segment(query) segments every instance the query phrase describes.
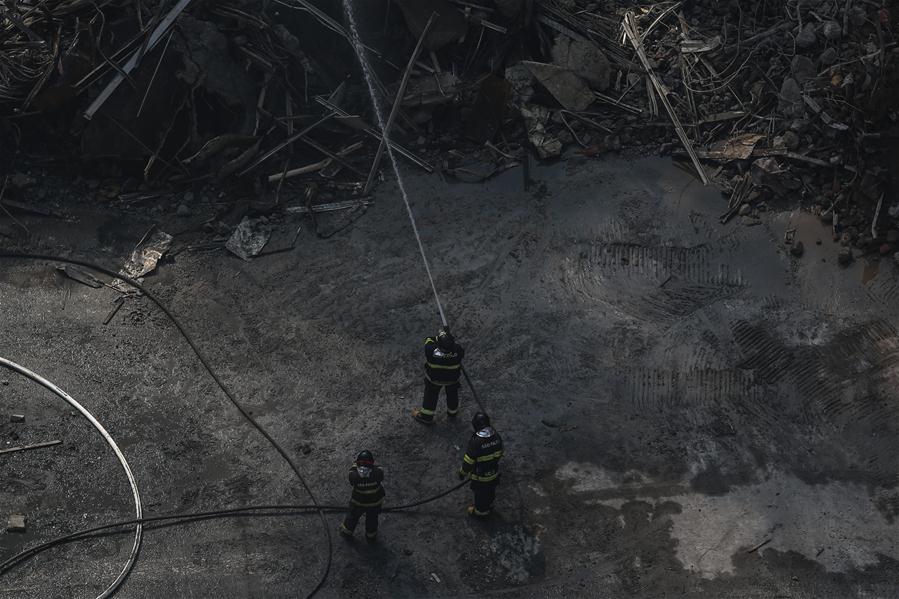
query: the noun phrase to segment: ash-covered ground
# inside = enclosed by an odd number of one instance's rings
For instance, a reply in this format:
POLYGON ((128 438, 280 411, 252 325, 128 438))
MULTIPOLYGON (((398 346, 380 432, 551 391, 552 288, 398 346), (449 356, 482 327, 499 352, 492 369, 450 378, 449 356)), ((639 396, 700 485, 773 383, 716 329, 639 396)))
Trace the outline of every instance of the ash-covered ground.
MULTIPOLYGON (((770 207, 755 226, 718 223, 726 201, 666 160, 574 159, 530 172, 535 183, 525 190, 518 169, 482 185, 446 184, 435 177, 411 176, 408 186, 448 319, 468 353, 466 365, 507 446, 496 516, 486 524, 467 518, 467 489, 405 514, 384 515, 378 546, 345 542, 335 534, 340 515, 328 515, 334 538, 333 567, 320 597, 498 597, 889 598, 899 595, 899 460, 897 456, 899 349, 896 265, 889 259, 835 266, 839 246, 817 216, 770 207), (793 257, 783 238, 791 228, 806 252, 793 257)), ((475 405, 464 390, 462 423, 424 428, 409 417, 421 400, 421 341, 437 330, 439 319, 402 202, 387 184, 363 216, 328 239, 317 238, 299 215, 278 217, 285 231, 303 227, 295 249, 245 262, 223 251, 203 251, 177 235, 208 218, 203 208, 178 216, 174 205, 123 214, 91 202, 68 202, 66 219, 18 215, 32 233, 17 249, 82 257, 118 269, 151 224, 175 234, 175 245, 146 283, 183 322, 234 393, 294 457, 322 504, 347 502, 346 468, 358 449, 370 448, 386 471, 389 504, 439 493, 453 485, 475 405)), ((172 324, 145 299, 129 299, 106 326, 117 290, 90 288, 60 276, 52 263, 5 259, 0 264, 0 354, 52 380, 91 410, 117 440, 135 472, 147 515, 274 503, 307 503, 308 498, 288 467, 222 395, 172 324)), ((27 533, 0 532, 0 558, 62 533, 132 516, 131 496, 119 464, 87 422, 52 395, 5 370, 0 375, 3 448, 59 438, 57 447, 1 456, 0 512, 27 515, 27 533), (25 414, 25 423, 8 423, 7 413, 25 414)), ((305 595, 317 581, 327 545, 315 514, 285 517, 223 519, 146 531, 141 557, 117 597, 293 597, 305 595)), ((0 576, 0 596, 18 599, 91 598, 105 587, 126 560, 133 537, 123 534, 58 547, 0 576)), ((319 228, 343 226, 343 215, 319 216, 319 228)))

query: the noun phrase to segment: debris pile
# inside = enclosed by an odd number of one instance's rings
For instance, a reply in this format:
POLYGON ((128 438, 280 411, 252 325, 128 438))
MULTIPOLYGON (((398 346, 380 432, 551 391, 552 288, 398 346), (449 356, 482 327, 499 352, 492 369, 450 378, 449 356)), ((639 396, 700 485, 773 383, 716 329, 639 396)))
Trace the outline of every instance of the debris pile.
MULTIPOLYGON (((831 223, 835 237, 847 246, 886 253, 894 250, 899 206, 888 190, 899 112, 892 100, 899 89, 899 56, 894 15, 877 3, 857 0, 756 3, 745 0, 690 0, 641 4, 625 1, 549 0, 396 0, 384 3, 357 3, 361 33, 373 64, 378 101, 397 116, 388 133, 390 145, 403 160, 429 172, 438 170, 465 181, 480 181, 521 162, 529 151, 546 160, 574 149, 587 157, 620 150, 669 153, 684 158, 702 182, 716 181, 729 196, 721 222, 737 217, 749 225, 774 200, 807 207, 831 223)), ((339 2, 228 0, 223 2, 144 0, 25 0, 0 11, 0 114, 6 114, 4 135, 14 131, 49 136, 58 148, 74 141, 83 162, 114 160, 139 165, 144 181, 191 184, 201 181, 241 180, 274 198, 303 198, 308 214, 315 214, 309 197, 329 206, 354 195, 360 200, 377 179, 382 149, 339 2)), ((257 226, 230 244, 239 255, 251 256, 264 237, 257 226)))
POLYGON ((889 10, 871 2, 822 1, 764 3, 708 0, 644 4, 571 0, 549 0, 534 4, 544 62, 524 61, 508 66, 505 73, 532 144, 541 157, 557 156, 572 142, 588 155, 634 146, 685 157, 700 180, 715 180, 730 196, 721 222, 740 216, 744 224, 758 224, 757 215, 774 200, 808 208, 832 225, 835 239, 860 250, 889 253, 899 248, 886 237, 894 237, 899 202, 888 194, 899 113, 891 99, 899 89, 899 56, 895 24, 889 10), (539 92, 549 93, 552 102, 540 97, 539 92))

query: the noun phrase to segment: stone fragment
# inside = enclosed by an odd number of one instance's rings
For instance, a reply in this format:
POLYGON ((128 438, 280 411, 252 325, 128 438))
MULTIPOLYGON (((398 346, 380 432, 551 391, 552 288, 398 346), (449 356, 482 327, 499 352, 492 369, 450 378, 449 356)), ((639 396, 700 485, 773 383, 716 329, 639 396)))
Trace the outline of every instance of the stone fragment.
POLYGON ((842 28, 840 24, 835 21, 825 21, 821 27, 821 33, 828 41, 838 41, 842 36, 842 28))
POLYGON ((10 422, 13 423, 20 423, 25 421, 25 416, 21 414, 11 414, 10 417, 10 422))
POLYGON ((7 532, 26 532, 26 516, 22 515, 14 514, 8 517, 8 522, 6 528, 7 532))
POLYGON ((800 117, 804 115, 804 110, 801 85, 794 79, 789 77, 783 80, 780 92, 778 105, 780 110, 786 115, 792 117, 800 117))
POLYGON ((794 132, 789 130, 774 138, 774 148, 783 148, 794 151, 800 146, 800 137, 794 132))
POLYGON ((837 62, 839 55, 838 51, 833 47, 828 47, 823 51, 819 57, 819 61, 821 65, 828 66, 832 65, 837 62))
POLYGON ((817 73, 814 61, 810 58, 801 54, 797 54, 791 62, 791 72, 799 84, 803 84, 810 79, 814 78, 817 73))
POLYGON ((796 37, 796 44, 799 49, 809 49, 817 43, 817 36, 814 24, 809 21, 803 28, 796 37))
POLYGON ((553 62, 558 66, 568 69, 587 82, 594 89, 598 91, 604 91, 608 89, 610 83, 611 69, 611 64, 603 52, 597 47, 589 42, 574 40, 560 35, 557 39, 552 51, 553 62))
POLYGON ((543 86, 559 103, 563 107, 572 111, 583 111, 593 103, 595 99, 589 87, 574 72, 556 65, 529 61, 522 62, 543 86))

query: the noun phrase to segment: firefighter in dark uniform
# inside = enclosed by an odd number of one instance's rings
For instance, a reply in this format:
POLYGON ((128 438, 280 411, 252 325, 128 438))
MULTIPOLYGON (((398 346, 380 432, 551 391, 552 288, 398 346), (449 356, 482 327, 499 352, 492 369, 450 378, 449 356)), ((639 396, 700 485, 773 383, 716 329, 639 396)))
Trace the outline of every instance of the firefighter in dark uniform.
POLYGON ((424 348, 426 360, 425 367, 424 393, 422 407, 414 410, 412 414, 415 419, 425 424, 433 424, 438 398, 442 388, 446 395, 447 416, 453 419, 459 412, 459 381, 462 360, 464 356, 464 348, 456 342, 447 327, 443 327, 435 338, 430 337, 426 339, 424 348))
POLYGON ((372 453, 367 450, 363 450, 356 457, 355 463, 349 470, 349 481, 353 488, 349 510, 339 528, 339 532, 346 538, 352 538, 356 526, 361 517, 365 515, 366 540, 371 543, 375 542, 377 536, 378 522, 385 494, 382 484, 384 477, 383 471, 380 467, 375 465, 372 453))
POLYGON ((485 517, 489 515, 493 506, 496 488, 499 482, 499 460, 504 456, 502 437, 491 427, 488 415, 482 412, 474 414, 472 421, 474 432, 468 444, 461 468, 458 473, 460 479, 469 478, 475 504, 467 509, 470 516, 485 517))

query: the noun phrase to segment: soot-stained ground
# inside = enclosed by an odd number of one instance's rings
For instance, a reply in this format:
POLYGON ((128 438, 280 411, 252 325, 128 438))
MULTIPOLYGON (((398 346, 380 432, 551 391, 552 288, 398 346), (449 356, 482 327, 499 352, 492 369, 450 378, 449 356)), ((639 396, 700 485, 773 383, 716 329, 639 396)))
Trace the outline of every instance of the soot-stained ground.
MULTIPOLYGON (((468 520, 464 490, 408 513, 383 516, 379 546, 334 538, 333 564, 322 597, 895 597, 899 592, 899 459, 897 455, 899 354, 896 267, 888 262, 836 267, 836 249, 817 217, 771 209, 757 226, 719 225, 724 199, 663 160, 571 160, 530 173, 537 183, 524 191, 520 172, 512 171, 484 185, 449 185, 434 178, 412 177, 407 182, 441 296, 456 337, 467 347, 469 372, 507 445, 496 515, 488 524, 468 520), (784 233, 794 227, 807 252, 795 259, 783 244, 784 233)), ((295 250, 245 262, 228 254, 182 251, 145 281, 176 313, 236 395, 296 460, 322 504, 347 501, 346 467, 359 449, 370 448, 386 469, 388 503, 402 503, 452 487, 474 408, 470 393, 463 391, 464 422, 423 428, 408 417, 421 393, 421 343, 440 323, 402 202, 385 188, 365 216, 329 240, 316 239, 306 227, 295 250)), ((148 514, 270 503, 306 503, 309 499, 287 466, 229 404, 174 328, 146 299, 129 300, 105 327, 116 291, 86 287, 59 277, 49 263, 3 260, 0 264, 0 354, 49 378, 89 408, 117 440, 135 472, 148 514)), ((130 493, 117 461, 89 425, 55 397, 5 370, 0 373, 2 411, 26 414, 26 423, 0 425, 4 447, 60 438, 58 447, 2 456, 1 514, 27 514, 27 534, 0 533, 2 557, 64 532, 131 516, 130 493)), ((136 568, 117 595, 123 597, 292 597, 304 595, 317 581, 326 546, 317 516, 222 519, 148 531, 136 568)), ((132 537, 122 534, 56 548, 0 576, 0 595, 19 598, 94 597, 115 576, 130 551, 132 537)), ((82 257, 116 268, 153 221, 103 212, 84 204, 71 207, 74 222, 31 220, 30 249, 82 257)), ((157 222, 164 229, 179 221, 172 213, 157 222)), ((341 516, 328 515, 333 534, 341 516)))

